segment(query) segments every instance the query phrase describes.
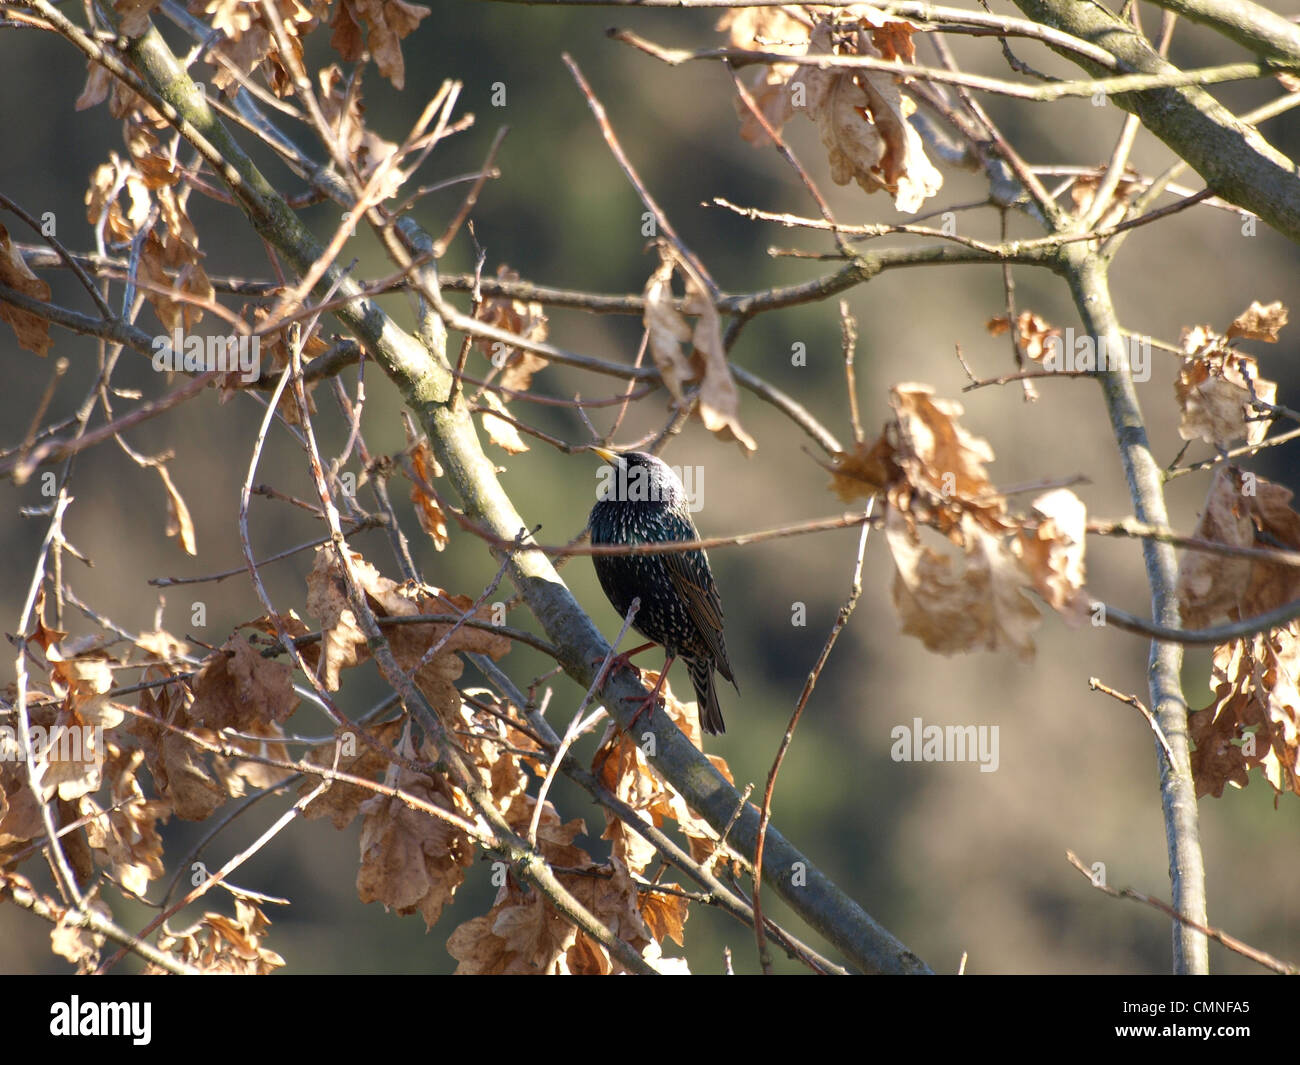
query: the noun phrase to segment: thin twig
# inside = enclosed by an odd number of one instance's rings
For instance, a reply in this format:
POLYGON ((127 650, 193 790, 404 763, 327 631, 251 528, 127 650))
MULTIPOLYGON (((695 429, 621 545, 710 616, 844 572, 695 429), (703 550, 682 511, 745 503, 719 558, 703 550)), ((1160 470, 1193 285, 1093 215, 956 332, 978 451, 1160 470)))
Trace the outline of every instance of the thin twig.
POLYGON ((1089 868, 1071 851, 1066 851, 1066 858, 1094 887, 1110 897, 1131 899, 1155 908, 1168 917, 1214 940, 1223 946, 1277 973, 1287 975, 1300 975, 1300 966, 1280 960, 1212 926, 1186 917, 1160 899, 1127 887, 1116 889, 1097 879, 1089 868))

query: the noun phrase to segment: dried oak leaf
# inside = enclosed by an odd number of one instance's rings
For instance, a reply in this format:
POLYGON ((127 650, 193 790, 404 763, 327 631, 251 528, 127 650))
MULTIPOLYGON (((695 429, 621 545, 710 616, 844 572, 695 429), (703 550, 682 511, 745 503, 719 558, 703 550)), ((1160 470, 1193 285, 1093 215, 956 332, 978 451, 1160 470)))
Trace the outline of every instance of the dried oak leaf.
MULTIPOLYGON (((445 549, 449 542, 447 519, 438 501, 415 482, 409 492, 419 524, 432 541, 435 549, 440 552, 445 549)), ((431 485, 435 479, 442 476, 443 472, 426 439, 422 437, 417 441, 413 438, 413 432, 409 424, 404 427, 407 435, 407 449, 416 472, 425 482, 431 485)))
POLYGON ((0 862, 5 858, 7 850, 18 849, 28 841, 46 833, 41 813, 41 804, 29 785, 26 767, 17 748, 5 750, 0 762, 0 862))
MULTIPOLYGON (((89 974, 98 968, 100 963, 100 951, 106 941, 103 935, 77 923, 80 916, 75 907, 58 908, 58 916, 51 931, 51 948, 54 953, 75 964, 80 975, 89 974)), ((112 911, 99 895, 97 889, 86 900, 86 905, 103 917, 113 919, 112 911)))
POLYGON ((666 387, 680 406, 686 404, 685 384, 699 380, 696 413, 706 428, 723 440, 735 440, 747 454, 756 450, 757 444, 739 423, 739 394, 728 365, 722 334, 720 316, 699 276, 664 243, 659 244, 660 263, 645 286, 643 320, 651 355, 666 387), (680 311, 672 290, 672 274, 679 269, 684 278, 685 294, 680 311), (687 315, 697 317, 693 327, 687 320, 687 315))
MULTIPOLYGON (((343 670, 360 664, 369 658, 365 637, 348 602, 345 579, 339 570, 331 548, 317 549, 313 568, 307 578, 306 610, 320 622, 322 632, 315 671, 328 690, 337 691, 341 685, 340 675, 343 670)), ((353 567, 362 566, 361 556, 353 552, 353 567)))
MULTIPOLYGON (((1032 361, 1041 363, 1049 353, 1052 347, 1052 338, 1059 339, 1062 335, 1061 329, 1050 325, 1047 321, 1032 311, 1024 310, 1017 315, 1016 344, 1021 354, 1032 361)), ((1004 314, 987 320, 986 328, 991 336, 997 336, 1007 333, 1010 328, 1008 316, 1004 314)))
MULTIPOLYGON (((736 48, 802 55, 807 51, 810 27, 781 7, 754 7, 727 10, 714 27, 719 31, 728 31, 731 43, 736 48)), ((748 86, 755 103, 771 126, 778 129, 794 115, 786 82, 800 69, 797 64, 758 64, 748 86)), ((770 139, 743 100, 738 98, 735 104, 741 123, 741 137, 756 147, 768 145, 770 139)))
POLYGON ((388 78, 396 90, 404 88, 404 63, 400 41, 414 31, 420 21, 431 13, 430 8, 400 0, 342 0, 335 11, 331 44, 346 61, 357 61, 368 50, 382 76, 388 78), (367 48, 362 43, 362 24, 368 28, 367 48))
MULTIPOLYGON (((689 901, 683 897, 664 891, 640 892, 639 901, 640 914, 653 939, 661 944, 667 937, 684 947, 684 925, 689 915, 689 901)), ((680 885, 670 882, 657 885, 667 889, 680 889, 680 885)))
POLYGON ((1212 684, 1215 697, 1209 706, 1189 715, 1189 732, 1197 747, 1190 758, 1198 794, 1221 796, 1225 783, 1244 788, 1250 768, 1259 768, 1279 796, 1286 792, 1300 794, 1297 761, 1300 750, 1300 646, 1296 623, 1215 648, 1212 684))
POLYGON ((890 433, 887 428, 870 446, 864 441, 857 443, 852 451, 836 453, 832 458, 832 476, 830 487, 844 503, 870 498, 897 481, 902 472, 896 461, 896 448, 890 438, 890 433))
MULTIPOLYGON (((605 975, 625 971, 603 946, 562 918, 539 890, 524 891, 513 876, 507 876, 488 915, 465 922, 452 933, 446 948, 459 962, 457 973, 529 973, 605 975)), ((597 866, 583 850, 572 842, 584 827, 579 819, 562 824, 552 805, 547 803, 539 820, 537 845, 547 863, 565 870, 556 874, 561 883, 598 921, 654 963, 662 954, 639 910, 638 893, 626 866, 615 856, 607 866, 597 866)), ((532 801, 529 796, 510 823, 523 832, 532 801)), ((680 963, 670 962, 666 964, 680 972, 680 963)))
POLYGON ((1081 624, 1089 615, 1090 601, 1082 592, 1086 577, 1084 559, 1086 535, 1086 506, 1073 492, 1062 488, 1045 493, 1034 500, 1032 507, 1040 522, 1021 527, 1012 543, 1012 548, 1031 577, 1035 591, 1071 625, 1081 624))
POLYGON ((1264 306, 1258 301, 1252 301, 1251 305, 1235 319, 1225 334, 1226 339, 1242 338, 1273 343, 1277 343, 1279 330, 1288 322, 1288 310, 1279 300, 1264 306))
MULTIPOLYGON (((52 293, 49 285, 40 279, 28 268, 19 251, 13 244, 6 228, 0 223, 0 282, 29 297, 42 302, 48 302, 52 293)), ((43 357, 48 354, 51 344, 48 321, 32 313, 0 300, 0 322, 5 322, 13 329, 19 346, 43 357)))
POLYGON ((1018 558, 1007 548, 1002 539, 986 530, 968 514, 961 514, 959 555, 944 540, 945 550, 943 554, 921 543, 919 532, 894 506, 887 508, 885 531, 896 566, 892 597, 903 621, 902 632, 919 637, 929 650, 949 655, 977 649, 997 650, 1012 649, 1025 661, 1033 657, 1034 647, 1031 634, 1040 622, 1038 611, 1023 592, 1033 581, 1018 558))
MULTIPOLYGON (((651 932, 641 914, 637 889, 626 867, 617 857, 611 857, 607 867, 609 875, 587 876, 560 873, 560 879, 578 901, 603 925, 642 954, 653 942, 651 932)), ((610 975, 626 972, 624 966, 610 955, 606 947, 580 932, 567 956, 568 970, 577 975, 610 975)))
MULTIPOLYGON (((475 311, 475 319, 529 341, 540 343, 548 338, 549 323, 542 304, 534 301, 494 297, 484 301, 475 311)), ((529 388, 534 374, 547 367, 549 361, 544 357, 498 340, 479 338, 474 342, 501 373, 498 383, 506 389, 525 391, 529 388)), ((518 273, 503 264, 498 267, 497 278, 502 281, 518 282, 518 273)))
POLYGON ((380 136, 368 127, 364 117, 366 109, 362 103, 359 88, 347 79, 337 64, 332 64, 319 72, 321 108, 327 121, 338 137, 357 172, 363 179, 370 180, 381 167, 385 167, 383 175, 378 178, 383 199, 395 195, 405 178, 400 167, 387 165, 398 149, 398 145, 380 136))
MULTIPOLYGON (((890 402, 895 412, 893 430, 897 438, 895 460, 906 475, 907 484, 920 489, 929 497, 960 505, 962 512, 977 516, 984 525, 1002 532, 1001 516, 1005 513, 1005 502, 989 480, 985 464, 994 460, 994 453, 987 441, 968 432, 957 420, 964 410, 959 403, 933 397, 934 389, 927 385, 910 383, 896 385, 891 389, 890 402)), ((953 515, 942 508, 931 517, 936 528, 945 533, 953 533, 953 515)))
MULTIPOLYGON (((500 891, 488 914, 474 918, 458 926, 447 940, 446 949, 457 961, 456 975, 536 974, 547 975, 571 974, 568 955, 578 938, 578 929, 548 905, 538 891, 525 892, 510 878, 500 891)), ((594 967, 589 961, 587 969, 594 967)))
MULTIPOLYGON (((915 102, 899 90, 900 79, 886 72, 837 68, 824 70, 805 65, 786 82, 792 108, 814 121, 827 154, 832 179, 841 186, 855 181, 867 194, 882 189, 892 194, 896 210, 913 214, 942 187, 942 176, 926 157, 922 140, 908 119, 916 110, 915 102), (796 89, 801 81, 804 89, 802 107, 796 89)), ((885 59, 870 33, 861 29, 837 45, 834 21, 828 19, 819 23, 812 32, 806 55, 845 53, 885 59)))
POLYGON ((194 525, 187 505, 173 482, 165 464, 159 463, 154 466, 162 479, 167 495, 167 520, 164 534, 169 537, 179 536, 182 548, 191 556, 196 556, 197 550, 194 525))
POLYGON ((241 732, 249 731, 256 725, 285 722, 300 702, 292 686, 292 670, 289 665, 262 656, 241 633, 236 633, 206 659, 203 666, 192 682, 194 701, 189 710, 190 720, 217 731, 226 728, 241 732))
POLYGON ((93 226, 98 226, 102 218, 108 235, 117 242, 131 240, 150 217, 152 209, 152 199, 146 182, 132 164, 121 159, 116 152, 110 152, 110 162, 101 165, 94 171, 84 199, 87 209, 87 221, 93 226))
MULTIPOLYGON (((391 764, 392 760, 363 741, 355 730, 346 725, 339 725, 335 731, 335 742, 312 748, 303 760, 310 764, 335 769, 339 772, 374 781, 380 780, 391 764), (336 749, 340 752, 335 766, 336 749)), ((343 829, 357 816, 363 803, 376 795, 375 791, 354 784, 335 780, 303 810, 304 816, 309 820, 328 817, 336 829, 343 829)), ((370 736, 385 749, 392 749, 400 738, 403 726, 401 718, 368 727, 370 736)), ((297 792, 302 799, 317 787, 318 779, 309 775, 297 792)))
MULTIPOLYGON (((450 902, 464 878, 464 869, 473 862, 475 849, 472 839, 461 829, 425 811, 411 808, 402 799, 377 794, 361 803, 362 822, 357 890, 361 902, 377 901, 403 915, 419 911, 429 929, 436 923, 445 905, 450 902)), ((473 816, 468 804, 442 775, 417 774, 392 763, 385 772, 385 782, 430 805, 464 816, 473 816)), ((410 760, 417 756, 407 728, 397 746, 397 753, 410 760)))
MULTIPOLYGON (((688 840, 693 857, 706 864, 722 864, 727 854, 717 846, 717 834, 708 823, 694 813, 681 795, 654 770, 641 747, 611 722, 594 757, 592 766, 602 783, 625 803, 658 827, 671 820, 676 822, 688 840)), ((633 873, 642 874, 654 859, 654 847, 607 810, 602 838, 611 840, 611 854, 624 862, 633 873)), ((696 702, 682 703, 672 694, 670 685, 665 683, 661 693, 665 702, 665 711, 698 749, 703 745, 696 702)), ((730 782, 734 779, 725 760, 717 756, 708 756, 717 770, 730 782)), ((642 670, 642 683, 652 688, 658 681, 658 673, 642 670)))
MULTIPOLYGON (((1256 546, 1281 548, 1292 551, 1300 551, 1300 516, 1291 505, 1294 494, 1291 489, 1251 474, 1250 482, 1243 480, 1243 492, 1249 483, 1250 490, 1244 497, 1249 501, 1252 516, 1258 530, 1256 546)), ((1278 563, 1261 562, 1255 564, 1243 605, 1248 616, 1269 611, 1300 598, 1300 569, 1278 563)))
MULTIPOLYGON (((1249 582, 1252 565, 1251 559, 1219 555, 1189 549, 1181 556, 1176 589, 1182 622, 1188 628, 1204 628, 1220 617, 1238 616, 1249 582)), ((1255 528, 1249 501, 1242 494, 1241 470, 1225 464, 1218 468, 1211 480, 1203 510, 1192 535, 1197 538, 1238 547, 1255 547, 1255 528)))
MULTIPOLYGON (((544 974, 572 974, 572 961, 579 962, 579 972, 608 971, 608 960, 601 945, 577 947, 581 933, 552 907, 538 890, 524 891, 513 875, 507 874, 488 914, 460 924, 448 938, 447 951, 458 960, 457 974, 531 973, 544 974)), ((583 849, 572 842, 585 828, 580 818, 563 824, 549 800, 538 819, 537 848, 550 864, 567 868, 590 869, 595 865, 583 849)), ((527 830, 535 803, 533 796, 525 796, 525 802, 516 805, 508 820, 517 831, 527 830)), ((567 887, 575 877, 564 879, 567 887)))
POLYGON ((135 775, 145 760, 143 752, 110 744, 105 772, 110 786, 110 804, 108 810, 102 810, 92 796, 84 796, 79 800, 78 815, 91 818, 86 827, 87 840, 97 863, 111 869, 115 881, 125 890, 143 898, 150 882, 163 874, 163 843, 157 827, 159 821, 166 822, 172 811, 167 803, 157 799, 146 799, 135 775))
MULTIPOLYGON (((1222 619, 1240 620, 1271 610, 1300 597, 1300 568, 1189 549, 1181 559, 1177 589, 1183 625, 1193 628, 1206 627, 1222 619)), ((1237 547, 1275 547, 1295 551, 1300 550, 1300 516, 1290 506, 1293 494, 1289 489, 1227 464, 1218 467, 1208 489, 1205 505, 1193 535, 1198 538, 1237 547)))
POLYGON ((1256 360, 1226 347, 1226 341, 1207 327, 1198 326, 1184 332, 1183 349, 1188 354, 1174 383, 1176 397, 1181 413, 1179 433, 1184 440, 1201 439, 1223 450, 1242 437, 1252 446, 1263 440, 1271 423, 1259 415, 1253 406, 1255 398, 1271 405, 1276 400, 1277 384, 1259 376, 1256 360))
POLYGON ((270 922, 255 903, 240 897, 235 898, 236 915, 234 919, 215 912, 206 912, 198 923, 188 929, 176 933, 162 932, 158 944, 160 949, 174 953, 206 973, 219 974, 267 975, 285 964, 282 956, 262 945, 270 922))
POLYGON ((205 752, 174 729, 183 729, 211 742, 217 734, 192 723, 187 713, 192 697, 183 683, 177 681, 140 693, 139 714, 133 716, 128 725, 128 731, 137 737, 159 797, 167 802, 178 817, 184 820, 204 821, 228 796, 218 783, 205 759, 205 752))
MULTIPOLYGON (((799 111, 816 124, 827 152, 833 180, 842 185, 855 180, 868 194, 882 188, 891 193, 897 210, 913 213, 942 187, 942 177, 925 156, 923 142, 908 120, 916 103, 900 91, 901 78, 888 72, 777 63, 763 65, 748 85, 756 106, 773 129, 777 131, 799 111)), ((794 55, 853 54, 886 60, 914 60, 913 24, 862 5, 852 5, 837 12, 808 6, 803 12, 810 26, 784 9, 749 9, 722 17, 716 28, 729 31, 735 47, 794 55)), ((737 101, 742 137, 757 147, 769 143, 769 136, 742 100, 737 101)))
POLYGON ((329 4, 319 0, 309 3, 298 0, 283 0, 272 9, 265 8, 253 0, 190 0, 190 13, 200 16, 220 34, 211 47, 222 59, 213 63, 212 83, 223 92, 245 79, 261 66, 267 81, 276 95, 283 96, 293 91, 294 84, 290 69, 303 61, 303 39, 329 11, 329 4), (267 16, 268 10, 273 10, 281 16, 279 23, 280 36, 273 34, 267 16), (286 41, 293 53, 292 61, 287 61, 280 49, 280 40, 286 41))
POLYGON ((482 425, 491 442, 511 454, 519 454, 529 450, 518 429, 513 423, 497 415, 509 415, 508 410, 498 394, 486 390, 480 398, 480 402, 491 410, 481 412, 482 425))

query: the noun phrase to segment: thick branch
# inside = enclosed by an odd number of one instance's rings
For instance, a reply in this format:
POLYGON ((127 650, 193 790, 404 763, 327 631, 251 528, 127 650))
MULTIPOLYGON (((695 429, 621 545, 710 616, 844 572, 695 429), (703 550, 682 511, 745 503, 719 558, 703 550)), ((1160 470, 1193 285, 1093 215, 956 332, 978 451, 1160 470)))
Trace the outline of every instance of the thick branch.
POLYGON ((1300 60, 1300 27, 1278 14, 1248 0, 1151 0, 1158 6, 1210 27, 1263 57, 1295 61, 1300 60))
MULTIPOLYGON (((1196 170, 1215 194, 1254 213, 1293 241, 1300 241, 1300 167, 1266 141, 1256 128, 1242 123, 1202 88, 1183 86, 1114 95, 1115 104, 1137 115, 1146 127, 1196 170)), ((1100 45, 1115 55, 1124 71, 1170 75, 1178 69, 1160 57, 1142 35, 1098 5, 1066 0, 1014 0, 1019 8, 1030 18, 1100 45)), ((1106 73, 1100 65, 1061 51, 1096 76, 1106 73)))

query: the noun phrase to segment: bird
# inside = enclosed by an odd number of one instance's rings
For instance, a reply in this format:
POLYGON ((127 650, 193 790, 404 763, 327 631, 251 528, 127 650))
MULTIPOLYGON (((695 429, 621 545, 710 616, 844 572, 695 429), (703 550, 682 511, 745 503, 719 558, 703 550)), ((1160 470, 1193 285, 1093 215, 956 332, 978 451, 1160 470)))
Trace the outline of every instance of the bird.
MULTIPOLYGON (((671 664, 679 657, 686 662, 697 698, 700 722, 705 734, 726 732, 714 678, 715 671, 739 689, 725 647, 721 598, 704 550, 694 549, 680 552, 592 555, 598 581, 614 609, 625 617, 635 597, 641 602, 631 626, 650 642, 617 657, 616 661, 625 666, 631 656, 657 644, 665 648, 666 662, 654 690, 637 714, 655 703, 671 664)), ((643 452, 620 452, 594 445, 591 449, 613 468, 615 476, 602 484, 588 522, 592 544, 625 546, 698 540, 699 535, 690 513, 686 491, 675 472, 657 457, 643 452)))

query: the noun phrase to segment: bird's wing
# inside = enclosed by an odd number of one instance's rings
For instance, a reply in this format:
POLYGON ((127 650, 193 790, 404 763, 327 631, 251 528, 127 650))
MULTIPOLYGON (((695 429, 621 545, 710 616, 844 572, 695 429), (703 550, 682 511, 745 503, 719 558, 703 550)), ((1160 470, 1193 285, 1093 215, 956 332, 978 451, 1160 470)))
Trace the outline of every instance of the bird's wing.
MULTIPOLYGON (((707 646, 719 672, 729 680, 734 680, 723 640, 723 617, 720 595, 702 551, 665 553, 666 568, 671 581, 707 646)), ((698 538, 692 529, 691 539, 698 538)))

